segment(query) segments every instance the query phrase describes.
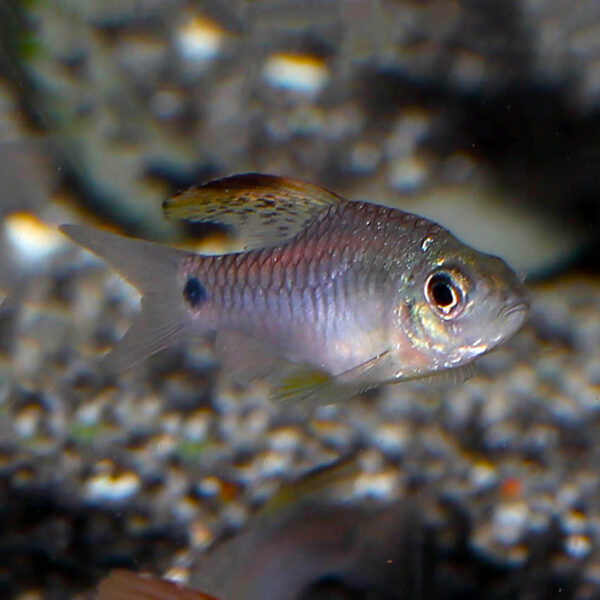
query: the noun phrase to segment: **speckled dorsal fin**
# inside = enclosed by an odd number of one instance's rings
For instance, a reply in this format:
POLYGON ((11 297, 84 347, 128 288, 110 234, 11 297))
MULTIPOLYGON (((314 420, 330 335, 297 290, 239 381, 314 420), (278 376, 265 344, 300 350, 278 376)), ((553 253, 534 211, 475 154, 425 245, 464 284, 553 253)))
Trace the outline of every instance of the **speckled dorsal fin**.
POLYGON ((313 218, 328 207, 345 202, 343 198, 321 187, 289 178, 257 173, 247 173, 211 181, 198 187, 191 188, 174 196, 163 203, 164 214, 169 218, 197 222, 212 222, 232 227, 243 242, 246 250, 280 245, 295 236, 313 218))
POLYGON ((111 571, 109 576, 100 582, 95 600, 218 600, 211 596, 159 578, 142 576, 136 573, 120 570, 111 571))

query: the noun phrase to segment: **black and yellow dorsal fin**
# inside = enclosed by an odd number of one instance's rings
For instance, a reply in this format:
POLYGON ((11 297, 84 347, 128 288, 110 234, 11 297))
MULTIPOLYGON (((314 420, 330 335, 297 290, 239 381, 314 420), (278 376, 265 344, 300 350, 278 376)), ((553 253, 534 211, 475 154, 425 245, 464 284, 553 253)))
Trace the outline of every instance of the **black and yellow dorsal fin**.
POLYGON ((195 222, 211 222, 231 227, 243 242, 246 250, 280 245, 293 237, 312 219, 331 206, 346 202, 343 198, 319 186, 284 177, 249 172, 211 181, 198 187, 194 187, 177 194, 163 203, 163 209, 167 218, 195 222))

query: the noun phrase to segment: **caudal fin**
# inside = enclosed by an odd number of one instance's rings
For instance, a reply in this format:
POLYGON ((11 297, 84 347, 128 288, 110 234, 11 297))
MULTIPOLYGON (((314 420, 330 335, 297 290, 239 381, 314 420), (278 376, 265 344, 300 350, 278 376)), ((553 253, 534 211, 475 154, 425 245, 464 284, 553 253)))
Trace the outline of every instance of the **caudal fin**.
POLYGON ((147 577, 131 572, 120 570, 116 570, 100 582, 97 595, 95 600, 218 600, 213 597, 180 585, 153 577, 147 577))
POLYGON ((142 294, 141 312, 117 346, 103 359, 103 364, 108 370, 117 371, 124 370, 140 362, 147 357, 184 339, 190 327, 190 318, 185 308, 179 283, 177 279, 178 269, 185 252, 157 244, 133 239, 80 225, 61 225, 60 230, 71 239, 105 260, 142 294))

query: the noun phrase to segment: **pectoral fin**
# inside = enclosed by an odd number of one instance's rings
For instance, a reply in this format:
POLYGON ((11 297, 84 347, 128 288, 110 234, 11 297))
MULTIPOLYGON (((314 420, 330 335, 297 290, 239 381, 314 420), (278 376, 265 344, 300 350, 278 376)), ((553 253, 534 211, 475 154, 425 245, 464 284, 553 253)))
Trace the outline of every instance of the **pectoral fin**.
POLYGON ((231 227, 242 240, 246 250, 280 245, 293 237, 314 217, 331 206, 345 202, 341 197, 316 185, 278 176, 254 173, 247 173, 211 181, 198 187, 191 188, 163 202, 163 211, 168 218, 196 222, 212 222, 231 227))
POLYGON ((308 367, 295 366, 288 374, 284 375, 278 383, 274 385, 271 391, 271 398, 274 402, 289 404, 303 403, 308 402, 312 405, 321 404, 326 404, 331 402, 331 393, 335 391, 335 386, 332 385, 333 377, 324 372, 308 367), (325 399, 325 391, 330 392, 325 399))
POLYGON ((322 371, 307 367, 294 367, 290 373, 285 375, 272 389, 271 394, 272 400, 288 404, 294 404, 305 410, 309 410, 317 406, 344 402, 361 393, 378 386, 383 380, 378 376, 389 355, 387 350, 361 364, 349 370, 335 376, 330 375, 322 371))

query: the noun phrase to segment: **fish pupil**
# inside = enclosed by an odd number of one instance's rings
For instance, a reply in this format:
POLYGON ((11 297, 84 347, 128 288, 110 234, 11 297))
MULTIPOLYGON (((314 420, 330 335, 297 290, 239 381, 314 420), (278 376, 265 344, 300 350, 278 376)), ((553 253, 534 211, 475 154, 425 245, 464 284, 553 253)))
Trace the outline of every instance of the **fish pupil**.
POLYGON ((455 300, 454 295, 450 287, 447 282, 443 281, 439 281, 434 283, 432 287, 432 296, 437 305, 443 307, 447 307, 453 304, 455 300))
POLYGON ((185 285, 183 292, 184 298, 192 308, 197 308, 200 306, 206 301, 207 297, 206 291, 198 279, 194 277, 189 277, 185 285))
MULTIPOLYGON (((464 299, 466 293, 456 280, 455 277, 447 272, 438 272, 430 275, 426 282, 424 292, 429 305, 444 319, 453 319, 460 315, 465 305, 464 299)), ((456 277, 461 277, 458 272, 456 277)))

